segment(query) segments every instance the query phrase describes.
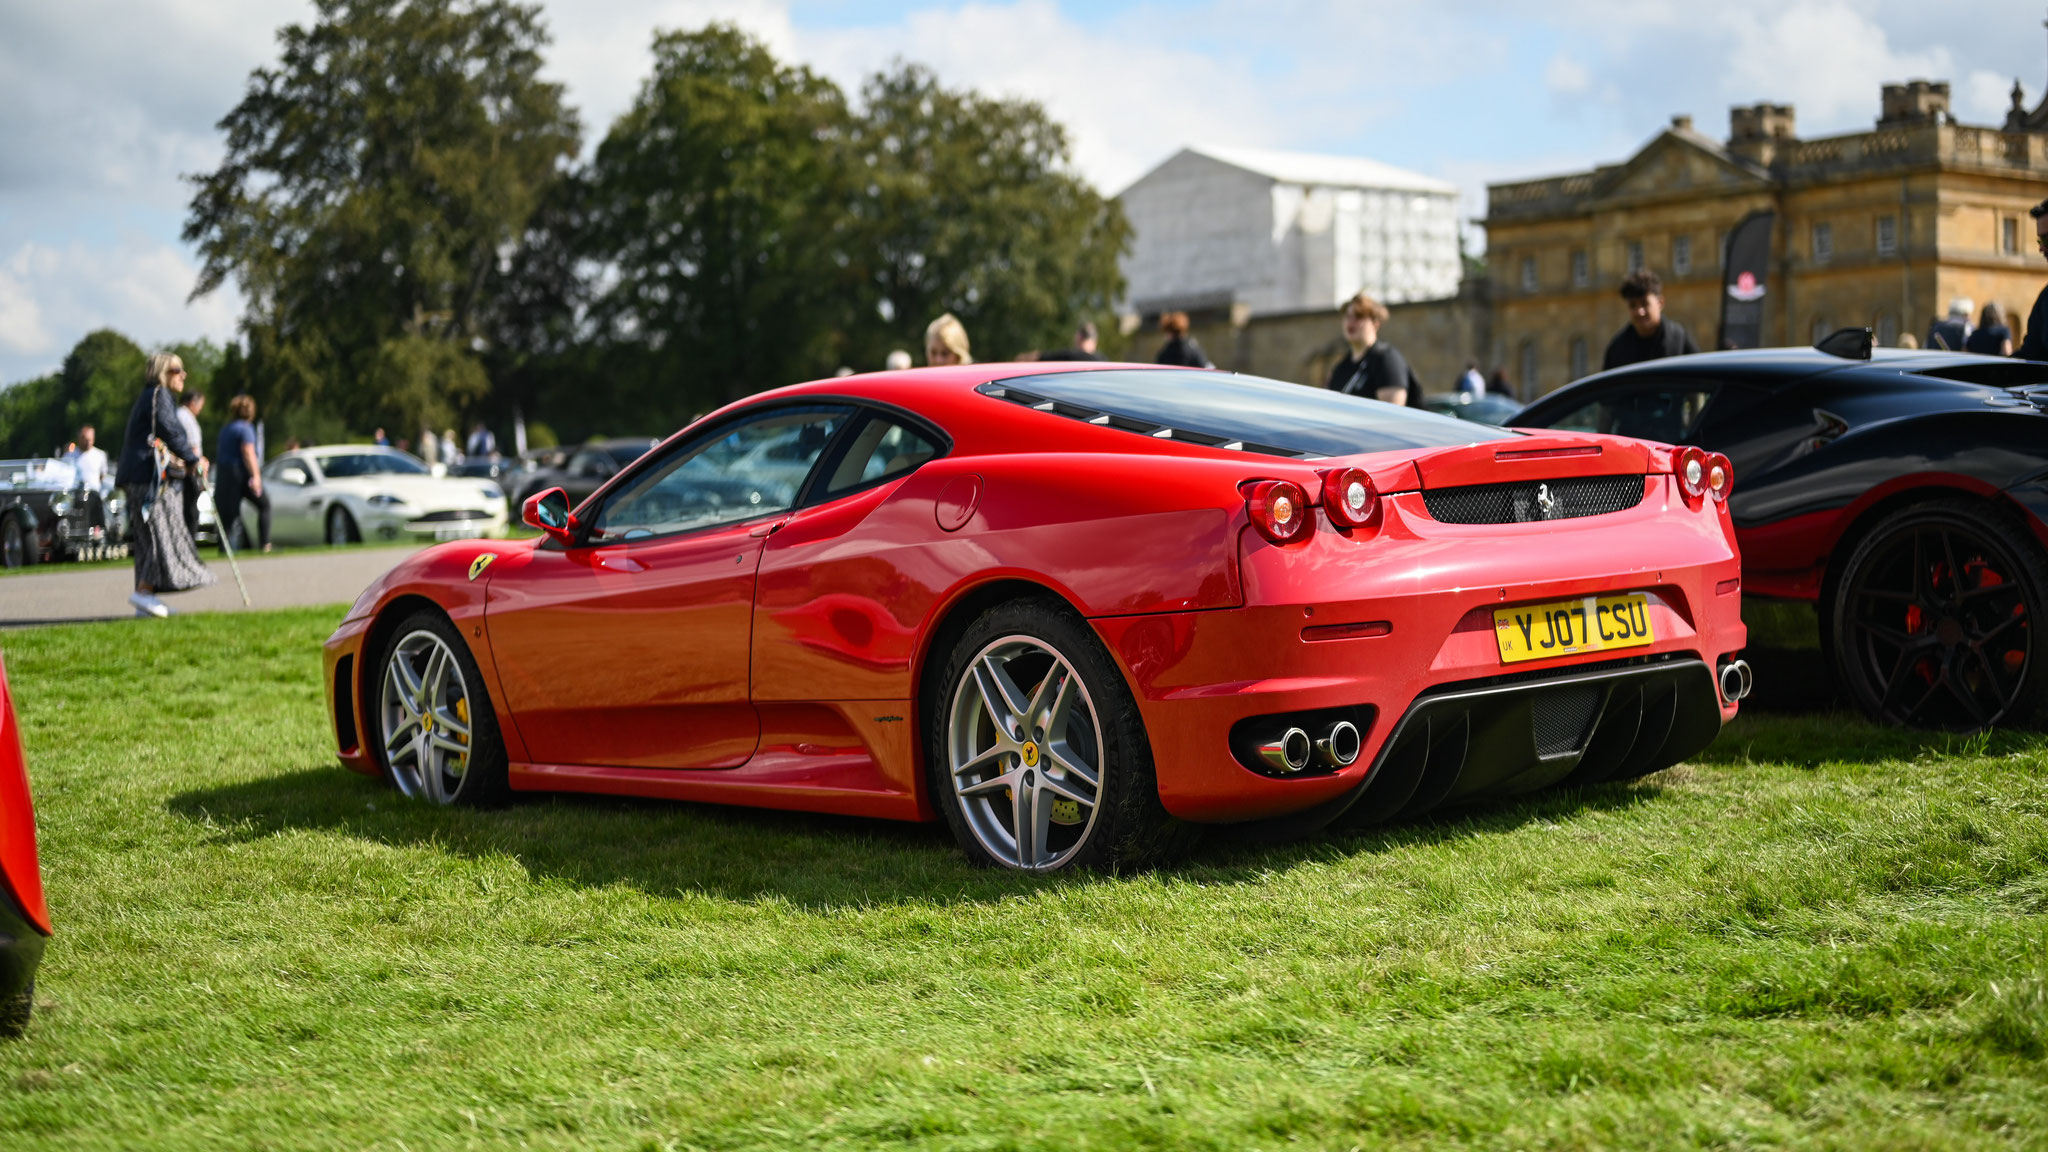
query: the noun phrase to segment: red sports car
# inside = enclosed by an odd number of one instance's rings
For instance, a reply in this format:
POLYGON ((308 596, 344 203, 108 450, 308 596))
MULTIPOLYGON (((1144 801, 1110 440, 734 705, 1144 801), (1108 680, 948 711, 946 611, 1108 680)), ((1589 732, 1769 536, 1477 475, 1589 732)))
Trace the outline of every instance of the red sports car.
POLYGON ((759 394, 701 419, 634 463, 572 511, 559 491, 533 496, 524 510, 542 540, 450 542, 410 557, 365 592, 326 645, 326 676, 341 761, 433 803, 482 803, 521 789, 624 794, 946 822, 973 860, 1014 868, 1112 867, 1179 840, 1192 825, 1258 821, 1277 831, 1380 820, 1551 785, 1620 779, 1661 769, 1709 744, 1747 689, 1726 460, 1702 452, 1595 434, 1515 433, 1320 390, 1209 371, 1084 364, 971 366, 834 379, 759 394))
POLYGON ((42 883, 36 845, 34 814, 14 706, 4 667, 0 667, 0 764, 0 1037, 20 1036, 26 1029, 32 1012, 35 974, 52 929, 42 883))

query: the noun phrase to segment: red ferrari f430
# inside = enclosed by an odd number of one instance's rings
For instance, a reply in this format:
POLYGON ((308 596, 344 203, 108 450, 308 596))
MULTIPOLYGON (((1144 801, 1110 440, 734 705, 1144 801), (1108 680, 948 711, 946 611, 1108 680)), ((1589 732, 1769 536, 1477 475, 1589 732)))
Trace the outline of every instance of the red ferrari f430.
POLYGON ((1590 433, 1517 433, 1311 388, 1208 371, 1091 364, 969 366, 835 379, 759 394, 692 423, 572 509, 559 490, 531 497, 524 511, 539 540, 450 542, 413 555, 364 592, 326 646, 326 680, 341 761, 433 803, 478 803, 526 790, 623 794, 917 820, 944 819, 972 860, 1026 871, 1115 866, 1177 841, 1193 825, 1255 822, 1276 833, 1378 821, 1545 787, 1628 778, 1665 768, 1710 743, 1748 688, 1726 460, 1703 452, 1590 433))

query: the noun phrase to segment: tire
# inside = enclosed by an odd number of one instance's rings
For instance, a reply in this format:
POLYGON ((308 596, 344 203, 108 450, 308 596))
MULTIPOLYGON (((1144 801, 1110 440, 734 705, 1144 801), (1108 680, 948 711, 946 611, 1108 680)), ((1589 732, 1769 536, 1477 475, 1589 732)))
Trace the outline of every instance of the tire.
POLYGON ((10 513, 0 517, 0 564, 9 569, 17 569, 29 566, 33 560, 27 536, 19 517, 10 513))
POLYGON ((997 605, 976 618, 952 647, 925 694, 927 780, 931 795, 968 859, 977 865, 1035 872, 1087 869, 1108 871, 1151 863, 1190 844, 1198 830, 1172 818, 1160 803, 1150 745, 1133 697, 1110 655, 1082 618, 1061 602, 1026 598, 997 605))
POLYGON ((405 795, 439 805, 487 806, 503 802, 509 795, 506 752, 480 670, 456 627, 438 610, 421 610, 405 618, 389 633, 378 654, 370 715, 374 754, 386 780, 405 795))
POLYGON ((338 506, 330 509, 326 519, 326 543, 330 545, 342 545, 358 543, 361 538, 355 520, 347 509, 338 506))
POLYGON ((18 1038, 24 1035, 32 1017, 35 985, 33 978, 22 991, 10 997, 0 998, 0 1038, 18 1038))
POLYGON ((1970 500, 1942 500, 1913 505, 1885 517, 1862 537, 1844 564, 1827 609, 1830 648, 1842 686, 1874 720, 1917 727, 1972 731, 2001 724, 2039 725, 2048 714, 2048 663, 2031 627, 2048 609, 2048 572, 2041 551, 2025 528, 1994 507, 1970 500))

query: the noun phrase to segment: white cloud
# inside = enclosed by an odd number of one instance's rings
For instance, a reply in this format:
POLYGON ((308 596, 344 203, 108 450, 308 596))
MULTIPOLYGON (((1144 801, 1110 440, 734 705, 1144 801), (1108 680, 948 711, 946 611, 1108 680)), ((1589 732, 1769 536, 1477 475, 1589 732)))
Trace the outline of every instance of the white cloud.
POLYGON ((73 342, 90 330, 110 326, 147 345, 205 336, 221 341, 233 337, 242 302, 230 287, 188 305, 186 298, 196 280, 197 267, 181 248, 149 238, 130 236, 110 245, 74 243, 60 247, 34 243, 23 244, 0 261, 0 380, 11 382, 53 370, 73 342))
POLYGON ((1554 95, 1566 96, 1583 94, 1592 87, 1591 76, 1582 65, 1565 53, 1558 53, 1545 68, 1545 84, 1554 95))
POLYGON ((897 58, 930 65, 945 84, 1036 101, 1068 129, 1077 170, 1106 191, 1115 193, 1186 142, 1263 146, 1286 141, 1315 117, 1282 106, 1243 62, 1181 46, 1149 25, 1104 33, 1083 28, 1048 0, 1019 0, 1013 3, 969 3, 953 9, 923 8, 892 25, 842 30, 795 30, 795 46, 801 57, 854 93, 867 76, 890 67, 897 58))

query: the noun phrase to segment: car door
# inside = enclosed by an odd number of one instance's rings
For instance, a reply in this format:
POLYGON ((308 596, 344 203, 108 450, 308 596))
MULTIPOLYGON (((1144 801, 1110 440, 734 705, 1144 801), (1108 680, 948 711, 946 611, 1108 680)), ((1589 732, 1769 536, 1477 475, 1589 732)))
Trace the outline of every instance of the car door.
POLYGON ((272 538, 278 542, 301 543, 319 540, 319 530, 312 512, 315 478, 309 466, 298 457, 282 457, 264 468, 265 485, 272 504, 272 538))
POLYGON ((487 619, 499 673, 520 734, 535 762, 653 768, 731 768, 747 762, 759 739, 759 721, 749 694, 749 646, 757 569, 764 541, 799 502, 809 473, 767 472, 751 466, 763 442, 800 441, 813 467, 849 420, 846 406, 811 404, 743 413, 640 464, 594 510, 576 547, 541 546, 527 564, 511 567, 490 581, 487 619))

